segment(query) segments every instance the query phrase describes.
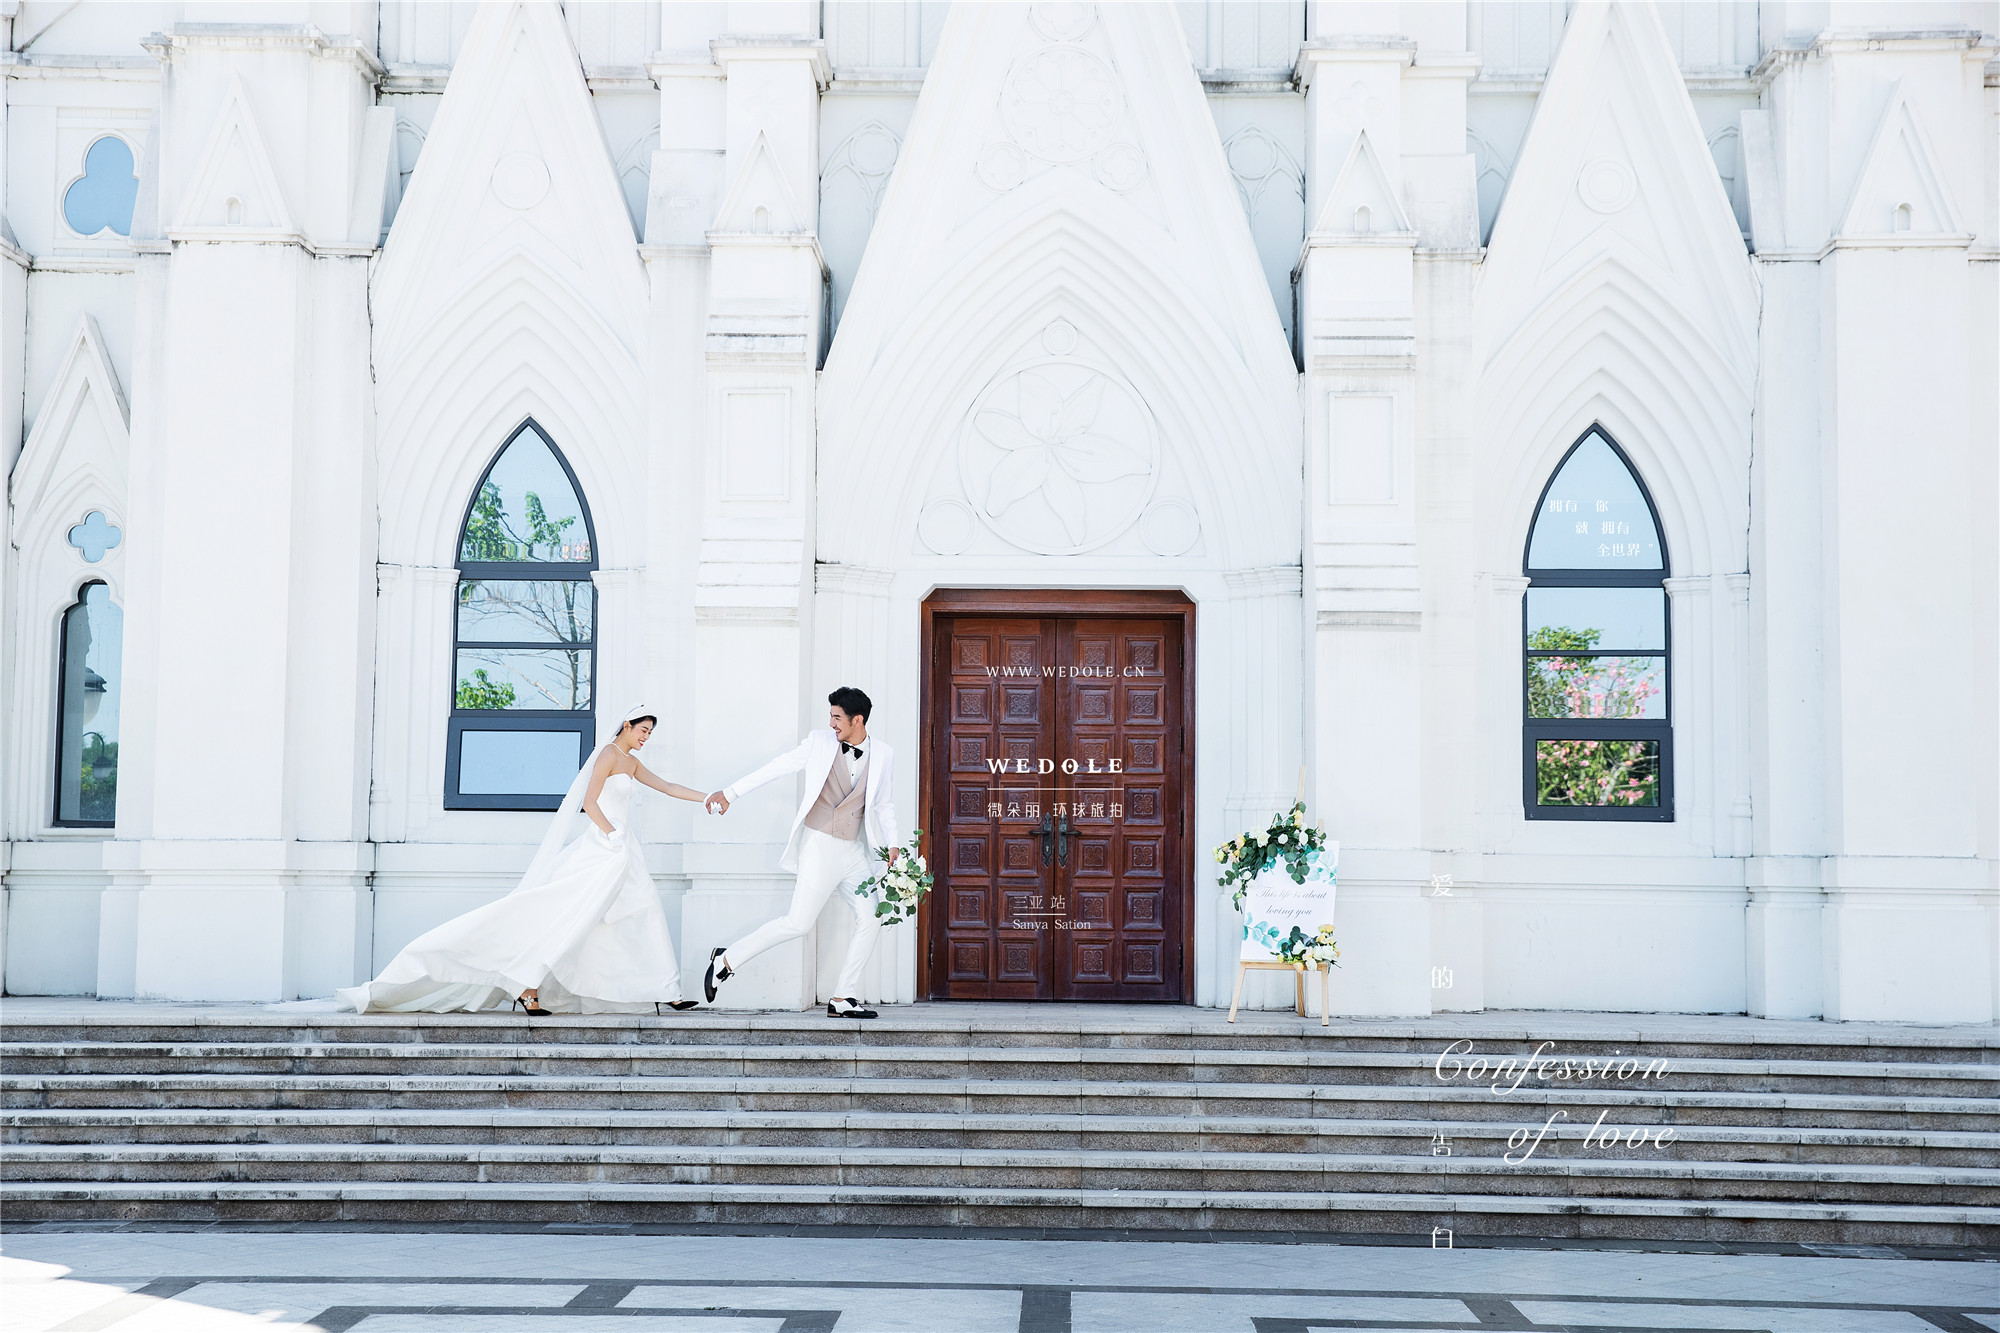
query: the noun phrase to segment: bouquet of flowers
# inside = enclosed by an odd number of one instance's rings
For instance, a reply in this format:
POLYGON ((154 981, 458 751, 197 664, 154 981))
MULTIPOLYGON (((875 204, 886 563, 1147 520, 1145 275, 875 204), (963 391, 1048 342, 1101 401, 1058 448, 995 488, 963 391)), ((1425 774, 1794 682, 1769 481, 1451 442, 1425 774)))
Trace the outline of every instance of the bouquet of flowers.
POLYGON ((869 877, 855 889, 857 895, 866 897, 879 890, 879 900, 875 905, 875 915, 889 923, 914 918, 920 902, 932 889, 934 880, 919 849, 922 829, 914 829, 906 846, 898 849, 878 848, 875 854, 887 862, 892 850, 900 852, 881 874, 869 877))
POLYGON ((1300 927, 1294 926, 1288 937, 1272 946, 1274 953, 1285 963, 1315 963, 1322 967, 1339 966, 1338 959, 1339 950, 1334 937, 1334 928, 1330 923, 1319 927, 1316 935, 1309 935, 1300 927))
POLYGON ((1287 813, 1274 816, 1267 829, 1235 838, 1215 849, 1214 860, 1225 867, 1218 879, 1221 887, 1233 889, 1232 900, 1237 909, 1242 909, 1245 886, 1261 872, 1281 862, 1294 882, 1304 884, 1311 867, 1311 854, 1324 848, 1327 841, 1324 827, 1305 825, 1305 802, 1297 801, 1287 813))

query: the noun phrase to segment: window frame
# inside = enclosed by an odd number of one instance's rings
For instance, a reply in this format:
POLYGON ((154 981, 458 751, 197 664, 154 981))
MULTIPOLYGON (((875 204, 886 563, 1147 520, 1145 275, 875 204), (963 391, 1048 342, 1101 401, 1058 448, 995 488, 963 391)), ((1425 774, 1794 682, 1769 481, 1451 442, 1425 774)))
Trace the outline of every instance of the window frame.
POLYGON ((1674 822, 1672 595, 1664 587, 1671 574, 1671 558, 1656 504, 1640 470, 1602 422, 1594 422, 1577 437, 1552 468, 1537 497, 1523 543, 1522 569, 1527 581, 1520 605, 1520 707, 1523 726, 1522 769, 1524 818, 1531 820, 1637 822, 1674 822), (1595 436, 1602 439, 1626 470, 1647 507, 1661 553, 1657 570, 1535 568, 1528 563, 1536 529, 1543 518, 1549 492, 1575 452, 1595 436), (1529 649, 1529 592, 1536 588, 1658 588, 1662 595, 1662 647, 1657 653, 1618 649, 1584 653, 1529 649), (1530 715, 1531 662, 1537 657, 1625 657, 1659 656, 1664 680, 1661 718, 1651 719, 1577 718, 1536 719, 1530 715), (1537 801, 1536 749, 1538 741, 1567 739, 1658 741, 1660 802, 1655 806, 1546 806, 1537 801))
POLYGON ((49 770, 53 782, 49 796, 52 828, 113 830, 116 826, 116 807, 114 798, 114 818, 107 821, 64 818, 62 814, 62 770, 65 741, 63 686, 68 677, 70 642, 68 632, 70 614, 84 607, 90 588, 102 586, 114 607, 118 605, 109 581, 98 576, 85 580, 74 589, 71 599, 58 614, 56 631, 57 643, 57 670, 54 682, 54 742, 53 761, 49 770))
POLYGON ((594 747, 600 630, 598 590, 592 576, 599 568, 599 548, 587 495, 563 451, 531 415, 505 436, 480 475, 467 499, 454 546, 457 574, 453 587, 444 792, 445 810, 553 811, 561 807, 561 793, 460 793, 460 755, 464 731, 528 731, 544 733, 572 732, 577 736, 579 769, 594 747), (573 644, 589 650, 588 708, 578 710, 525 709, 485 710, 460 709, 457 704, 458 668, 461 649, 552 648, 549 642, 478 641, 469 646, 460 636, 460 595, 464 583, 493 581, 580 582, 589 587, 591 639, 573 644), (467 561, 461 558, 473 510, 492 472, 525 432, 532 431, 555 459, 571 487, 584 523, 591 553, 590 561, 467 561))

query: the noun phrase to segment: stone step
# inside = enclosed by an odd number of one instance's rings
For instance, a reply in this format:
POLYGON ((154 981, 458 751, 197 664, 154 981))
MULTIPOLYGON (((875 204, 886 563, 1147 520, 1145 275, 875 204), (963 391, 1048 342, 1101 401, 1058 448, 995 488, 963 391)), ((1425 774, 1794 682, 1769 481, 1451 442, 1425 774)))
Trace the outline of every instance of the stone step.
POLYGON ((83 1017, 7 1016, 3 1028, 10 1043, 55 1043, 111 1041, 163 1044, 436 1044, 442 1040, 489 1044, 849 1046, 1199 1050, 1400 1052, 1434 1058, 1461 1041, 1465 1058, 1523 1056, 1545 1046, 1544 1058, 1598 1058, 1615 1053, 1647 1061, 1689 1059, 1845 1060, 1866 1063, 2000 1065, 2000 1033, 1992 1025, 1928 1028, 1881 1025, 1748 1022, 1740 1034, 1694 1018, 1678 1028, 1672 1016, 1648 1016, 1627 1029, 1570 1021, 1562 1014, 1534 1015, 1532 1022, 1499 1018, 1448 1020, 1336 1020, 1328 1027, 1284 1013, 1246 1013, 1238 1024, 1220 1023, 1213 1016, 1092 1019, 980 1018, 952 1020, 950 1004, 887 1008, 875 1022, 836 1021, 808 1014, 739 1014, 708 1010, 679 1015, 566 1015, 534 1020, 497 1013, 428 1015, 293 1013, 235 1009, 210 1015, 166 1017, 151 1007, 104 1006, 83 1017))
POLYGON ((1463 1156, 1431 1157, 1265 1153, 770 1147, 577 1147, 337 1144, 295 1145, 12 1147, 0 1163, 0 1178, 9 1183, 100 1182, 104 1183, 211 1182, 646 1184, 786 1185, 1062 1189, 1547 1195, 1709 1200, 1750 1199, 1991 1207, 2000 1203, 2000 1171, 1961 1168, 1704 1163, 1660 1159, 1567 1161, 1463 1156))
MULTIPOLYGON (((294 1144, 597 1146, 763 1146, 955 1148, 1003 1150, 1084 1149, 1189 1152, 1291 1152, 1430 1156, 1439 1134, 1454 1156, 1500 1157, 1521 1125, 1508 1122, 1210 1117, 745 1112, 320 1110, 160 1110, 0 1112, 0 1138, 9 1144, 71 1145, 294 1144)), ((1932 1132, 1676 1124, 1671 1155, 1678 1160, 2000 1168, 2000 1132, 1932 1132)), ((1592 1125, 1563 1119, 1542 1138, 1534 1156, 1559 1160, 1602 1160, 1612 1149, 1584 1148, 1580 1135, 1592 1125)), ((1624 1144, 1657 1128, 1607 1116, 1596 1131, 1624 1144)))
POLYGON ((1450 1228, 1459 1237, 1529 1236, 1869 1244, 1990 1245, 2000 1234, 2000 1209, 1960 1206, 1719 1200, 1691 1207, 1673 1199, 1596 1198, 1564 1195, 1035 1189, 764 1185, 441 1183, 165 1182, 62 1182, 0 1187, 0 1204, 12 1223, 73 1218, 198 1222, 213 1220, 435 1222, 830 1224, 881 1226, 1037 1227, 1398 1233, 1422 1238, 1434 1228, 1450 1228))
POLYGON ((542 1107, 552 1109, 704 1110, 1028 1114, 1264 1115, 1308 1119, 1334 1117, 1540 1122, 1553 1109, 1567 1110, 1570 1124, 1591 1122, 1600 1108, 1639 1123, 1765 1125, 1989 1132, 2000 1128, 2000 1110, 1989 1099, 1747 1092, 1684 1092, 1635 1088, 1522 1089, 1499 1097, 1482 1088, 1404 1086, 862 1078, 681 1078, 431 1077, 252 1075, 129 1076, 125 1075, 0 1076, 0 1105, 9 1109, 214 1108, 270 1109, 542 1107))
POLYGON ((1525 1087, 1643 1087, 1669 1080, 1676 1091, 1750 1091, 2000 1098, 2000 1065, 1755 1059, 1573 1059, 1494 1069, 1484 1057, 1442 1063, 1429 1056, 1379 1051, 1259 1051, 823 1045, 798 1049, 753 1045, 597 1045, 505 1044, 12 1042, 0 1047, 0 1060, 13 1075, 396 1074, 420 1066, 427 1075, 635 1077, 857 1077, 1034 1080, 1062 1077, 1110 1081, 1157 1081, 1298 1083, 1303 1071, 1314 1084, 1431 1085, 1455 1083, 1505 1092, 1525 1087))

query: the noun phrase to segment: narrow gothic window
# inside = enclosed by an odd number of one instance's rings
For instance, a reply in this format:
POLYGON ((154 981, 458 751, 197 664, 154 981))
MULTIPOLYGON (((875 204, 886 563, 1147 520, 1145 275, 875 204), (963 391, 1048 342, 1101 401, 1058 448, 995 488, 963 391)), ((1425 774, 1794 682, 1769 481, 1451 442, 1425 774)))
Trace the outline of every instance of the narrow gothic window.
POLYGON ((55 823, 60 826, 109 828, 114 825, 117 789, 118 730, 121 691, 122 611, 114 604, 105 582, 85 583, 75 604, 66 611, 61 622, 55 802, 55 823))
POLYGON ((529 419, 504 443, 474 492, 462 526, 455 610, 453 696, 448 742, 445 800, 446 808, 554 810, 593 743, 596 597, 590 574, 597 566, 593 526, 580 487, 562 454, 538 424, 529 419))
POLYGON ((1652 501, 1627 458, 1601 426, 1593 426, 1570 448, 1542 493, 1523 562, 1529 583, 1524 602, 1524 806, 1528 819, 1671 820, 1672 772, 1668 663, 1667 562, 1652 501))

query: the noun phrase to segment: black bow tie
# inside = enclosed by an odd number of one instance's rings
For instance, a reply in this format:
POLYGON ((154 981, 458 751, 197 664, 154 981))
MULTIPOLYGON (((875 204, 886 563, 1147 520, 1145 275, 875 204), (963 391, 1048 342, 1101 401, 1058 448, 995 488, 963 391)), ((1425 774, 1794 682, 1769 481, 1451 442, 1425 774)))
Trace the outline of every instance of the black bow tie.
POLYGON ((850 754, 858 759, 862 757, 863 752, 861 747, 857 745, 852 745, 843 741, 840 744, 843 754, 850 754))

